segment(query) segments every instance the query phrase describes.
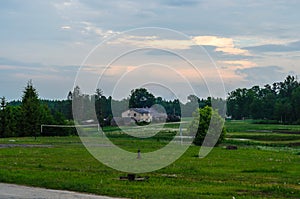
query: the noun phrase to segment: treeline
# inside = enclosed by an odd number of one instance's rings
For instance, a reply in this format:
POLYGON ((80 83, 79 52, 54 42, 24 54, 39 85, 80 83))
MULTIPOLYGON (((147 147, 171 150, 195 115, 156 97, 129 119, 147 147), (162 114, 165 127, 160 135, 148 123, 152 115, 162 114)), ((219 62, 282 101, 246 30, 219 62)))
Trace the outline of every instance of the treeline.
MULTIPOLYGON (((109 126, 113 117, 121 117, 121 113, 129 108, 135 108, 150 107, 155 104, 163 106, 168 117, 167 122, 179 121, 181 117, 191 117, 196 108, 195 105, 196 103, 200 109, 206 106, 211 106, 212 100, 221 105, 226 102, 221 99, 215 99, 209 98, 205 99, 201 99, 194 95, 188 96, 188 102, 184 104, 177 99, 171 100, 166 100, 161 97, 156 97, 144 88, 136 89, 132 91, 129 97, 121 100, 114 100, 111 96, 105 97, 101 89, 97 89, 93 95, 89 95, 82 93, 79 86, 76 86, 73 91, 69 92, 66 100, 47 100, 39 99, 37 90, 33 86, 32 82, 29 81, 23 92, 22 100, 7 102, 4 96, 1 98, 0 111, 0 137, 27 136, 39 136, 41 131, 41 124, 60 125, 74 125, 74 121, 73 114, 76 114, 77 123, 85 124, 86 120, 90 122, 98 123, 102 126, 109 126), (94 117, 96 113, 96 119, 94 117)), ((76 135, 76 128, 61 128, 47 127, 42 135, 52 136, 63 135, 76 135)), ((223 109, 221 115, 226 115, 223 109)))
POLYGON ((243 88, 239 88, 231 92, 228 97, 227 102, 227 114, 233 118, 231 119, 242 119, 249 118, 259 120, 263 120, 260 122, 268 122, 290 124, 300 124, 300 84, 295 76, 287 76, 283 82, 278 82, 271 85, 268 84, 263 87, 255 86, 249 89, 243 88))
MULTIPOLYGON (((29 81, 23 93, 22 101, 15 101, 8 103, 4 97, 1 98, 0 109, 0 137, 35 136, 39 135, 40 131, 40 124, 48 124, 67 125, 73 124, 73 121, 67 120, 63 114, 58 110, 53 109, 52 112, 49 108, 48 104, 43 101, 38 99, 38 94, 36 90, 33 86, 31 81, 29 81)), ((66 135, 75 134, 75 131, 72 129, 56 129, 55 133, 52 129, 52 135, 66 135)), ((48 132, 51 133, 51 131, 48 132)))
POLYGON ((97 120, 101 126, 107 126, 111 124, 111 120, 115 117, 121 117, 122 112, 126 111, 130 108, 143 108, 147 107, 149 108, 154 105, 161 105, 164 109, 167 115, 167 122, 171 122, 180 121, 180 117, 191 117, 196 108, 202 108, 206 106, 211 106, 212 100, 221 101, 224 105, 225 101, 221 99, 215 99, 209 98, 205 99, 201 99, 194 95, 188 96, 188 102, 184 104, 177 99, 171 100, 166 100, 161 97, 156 97, 151 93, 147 89, 143 88, 132 90, 130 96, 121 100, 114 100, 111 96, 107 97, 103 95, 102 89, 97 89, 94 95, 89 95, 81 93, 79 86, 76 86, 73 91, 69 93, 68 99, 72 100, 73 106, 73 112, 76 116, 77 122, 81 122, 88 118, 91 118, 97 120), (196 103, 198 107, 195 107, 196 103), (96 112, 96 118, 94 118, 96 112))
MULTIPOLYGON (((41 124, 62 125, 73 125, 74 121, 73 114, 76 114, 77 123, 83 123, 87 120, 100 124, 102 127, 110 125, 113 117, 121 117, 121 113, 129 108, 133 108, 150 107, 155 104, 161 105, 165 110, 168 117, 167 122, 179 121, 181 117, 191 117, 191 113, 197 108, 202 108, 213 104, 213 108, 218 109, 220 115, 225 116, 226 114, 233 119, 245 119, 249 118, 266 122, 290 124, 300 124, 300 84, 294 76, 289 76, 282 82, 278 82, 271 85, 268 84, 263 87, 255 86, 249 89, 245 88, 239 88, 229 93, 227 100, 216 98, 201 99, 193 94, 187 97, 187 103, 182 103, 178 99, 166 100, 161 97, 156 97, 144 88, 134 89, 129 96, 121 100, 117 100, 104 96, 101 89, 97 89, 93 95, 89 95, 82 93, 79 86, 76 86, 73 91, 69 92, 65 100, 45 100, 39 99, 38 94, 31 81, 29 81, 23 92, 22 101, 15 101, 7 102, 4 96, 0 100, 0 137, 23 136, 39 136, 41 124), (227 103, 227 113, 224 107, 224 103, 227 103)), ((47 131, 43 131, 43 135, 76 135, 76 129, 72 128, 54 128, 48 127, 47 131)))

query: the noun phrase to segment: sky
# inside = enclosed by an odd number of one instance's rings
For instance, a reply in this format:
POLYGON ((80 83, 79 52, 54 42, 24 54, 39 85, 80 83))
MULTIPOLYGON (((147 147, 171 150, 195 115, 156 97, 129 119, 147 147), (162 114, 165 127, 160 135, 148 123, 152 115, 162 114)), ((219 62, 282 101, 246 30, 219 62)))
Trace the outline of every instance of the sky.
POLYGON ((42 99, 66 99, 68 93, 78 84, 84 93, 93 93, 96 88, 101 88, 105 95, 111 95, 117 99, 128 97, 132 88, 145 87, 155 94, 167 99, 172 97, 185 98, 189 93, 202 97, 212 96, 226 97, 227 93, 239 87, 263 86, 284 80, 287 75, 300 75, 300 0, 267 0, 263 1, 253 0, 234 1, 230 0, 166 0, 140 1, 118 0, 113 1, 93 0, 51 0, 47 1, 31 0, 2 0, 0 8, 0 96, 4 96, 9 100, 21 99, 24 88, 30 79, 42 99))

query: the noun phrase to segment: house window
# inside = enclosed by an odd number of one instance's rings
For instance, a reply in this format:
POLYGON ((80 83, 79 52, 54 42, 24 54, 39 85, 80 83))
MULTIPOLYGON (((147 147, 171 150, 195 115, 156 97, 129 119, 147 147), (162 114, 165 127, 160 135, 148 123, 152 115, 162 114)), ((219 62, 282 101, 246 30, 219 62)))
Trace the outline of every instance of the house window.
POLYGON ((134 113, 134 117, 136 117, 136 113, 134 113))

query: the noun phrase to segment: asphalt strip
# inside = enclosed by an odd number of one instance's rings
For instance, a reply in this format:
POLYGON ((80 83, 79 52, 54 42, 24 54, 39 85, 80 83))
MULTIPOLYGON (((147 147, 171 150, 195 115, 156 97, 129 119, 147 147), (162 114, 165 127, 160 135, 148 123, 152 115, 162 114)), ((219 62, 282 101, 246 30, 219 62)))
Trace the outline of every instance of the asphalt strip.
POLYGON ((16 185, 12 184, 0 183, 0 199, 117 199, 112 197, 104 196, 98 196, 96 195, 79 193, 70 191, 56 190, 42 188, 38 188, 25 186, 16 185))

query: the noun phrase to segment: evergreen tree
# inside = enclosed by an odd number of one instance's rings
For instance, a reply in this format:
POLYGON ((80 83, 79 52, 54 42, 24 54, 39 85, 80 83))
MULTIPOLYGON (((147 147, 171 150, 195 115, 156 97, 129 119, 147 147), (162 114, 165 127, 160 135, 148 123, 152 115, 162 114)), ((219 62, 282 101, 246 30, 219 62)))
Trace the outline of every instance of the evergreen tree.
POLYGON ((21 119, 21 110, 20 106, 12 106, 8 105, 6 109, 7 119, 7 126, 6 131, 4 136, 7 137, 13 137, 18 136, 20 132, 20 128, 19 128, 18 124, 21 119))
POLYGON ((6 97, 2 97, 1 99, 0 110, 0 137, 4 137, 5 131, 6 131, 7 123, 7 113, 6 108, 7 104, 5 98, 6 97))
POLYGON ((64 110, 63 113, 65 115, 66 119, 71 120, 73 120, 72 107, 72 103, 73 95, 71 91, 69 91, 67 98, 67 99, 64 104, 63 109, 64 110))
POLYGON ((21 124, 22 130, 21 128, 20 136, 36 136, 39 131, 40 119, 40 102, 38 98, 38 94, 36 90, 33 86, 31 79, 27 84, 22 97, 21 111, 22 119, 21 124))
POLYGON ((76 86, 73 91, 72 96, 72 112, 74 117, 74 121, 76 118, 76 122, 80 123, 84 118, 84 96, 85 95, 81 94, 80 87, 78 86, 76 86))
POLYGON ((95 104, 95 110, 98 121, 101 126, 104 126, 104 112, 106 99, 104 95, 103 97, 103 91, 101 89, 97 88, 94 96, 95 104))
POLYGON ((40 123, 43 124, 54 124, 55 122, 53 117, 47 105, 48 104, 41 104, 40 107, 40 123))
POLYGON ((6 103, 5 97, 3 97, 1 98, 0 109, 0 137, 12 137, 17 135, 17 124, 20 118, 19 113, 20 115, 20 111, 19 106, 11 106, 6 103))

